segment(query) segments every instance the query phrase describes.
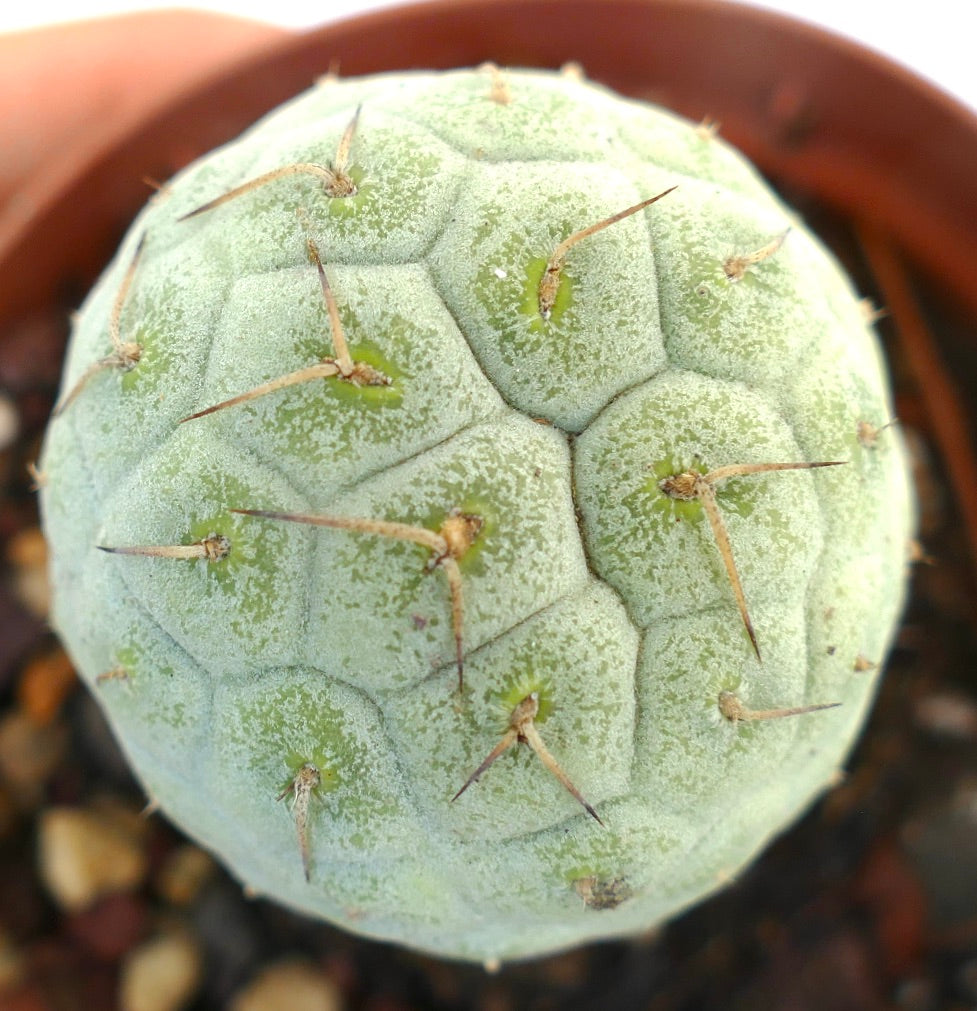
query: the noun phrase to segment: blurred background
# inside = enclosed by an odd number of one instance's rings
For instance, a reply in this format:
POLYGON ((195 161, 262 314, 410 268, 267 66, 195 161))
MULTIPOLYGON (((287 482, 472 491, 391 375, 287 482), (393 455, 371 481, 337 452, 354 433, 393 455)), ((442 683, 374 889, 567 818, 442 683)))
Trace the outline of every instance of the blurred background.
MULTIPOLYGON (((778 11, 814 23, 856 40, 914 69, 977 109, 977 71, 974 66, 972 34, 963 23, 974 15, 971 6, 958 0, 930 0, 925 5, 925 24, 920 20, 924 9, 920 4, 886 4, 848 0, 762 0, 749 5, 778 11)), ((6 4, 0 16, 0 32, 105 14, 116 14, 174 6, 221 12, 292 28, 312 27, 360 13, 397 5, 398 0, 333 0, 315 4, 304 0, 215 0, 194 4, 165 5, 147 0, 37 0, 29 4, 6 4)))

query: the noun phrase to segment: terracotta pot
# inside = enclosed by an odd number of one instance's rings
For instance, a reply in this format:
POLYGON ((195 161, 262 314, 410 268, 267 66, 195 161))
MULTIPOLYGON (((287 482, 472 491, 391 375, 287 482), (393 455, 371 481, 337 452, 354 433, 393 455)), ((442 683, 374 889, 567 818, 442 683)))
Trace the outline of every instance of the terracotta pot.
MULTIPOLYGON (((86 21, 0 35, 0 133, 3 155, 0 165, 0 259, 7 274, 0 284, 0 334, 3 338, 0 383, 16 390, 39 379, 63 343, 65 308, 76 304, 105 260, 112 233, 151 191, 139 166, 155 141, 145 136, 135 154, 134 175, 100 168, 107 152, 124 153, 147 122, 180 103, 202 85, 234 71, 274 41, 291 36, 283 30, 246 20, 201 12, 162 11, 86 21)), ((166 137, 166 148, 174 151, 174 137, 166 137)))
POLYGON ((122 141, 146 118, 224 67, 251 54, 286 33, 269 25, 200 12, 165 11, 70 23, 24 32, 0 34, 0 121, 3 125, 4 157, 0 172, 0 235, 6 237, 38 207, 68 185, 90 154, 122 141))
MULTIPOLYGON (((145 178, 164 179, 192 158, 227 139, 333 66, 350 75, 387 69, 468 65, 491 59, 500 64, 554 66, 577 60, 590 76, 623 92, 662 102, 695 119, 709 117, 796 201, 823 206, 853 224, 890 312, 897 315, 925 417, 944 453, 977 556, 977 470, 973 450, 974 423, 961 405, 958 390, 977 388, 971 352, 946 340, 950 332, 974 332, 977 308, 977 120, 970 112, 908 71, 851 43, 782 16, 716 0, 445 0, 370 14, 308 33, 283 35, 223 21, 223 42, 210 69, 199 48, 167 85, 108 122, 97 116, 86 149, 51 160, 26 181, 0 222, 0 327, 7 329, 36 317, 66 295, 78 299, 97 274, 127 223, 146 198, 145 178), (922 283, 952 322, 935 344, 915 290, 922 283), (956 385, 947 379, 948 362, 957 376, 956 385)), ((163 54, 190 50, 206 34, 175 23, 155 36, 163 54)), ((131 18, 110 46, 147 31, 131 18)), ((119 69, 122 81, 139 80, 131 66, 119 69)))

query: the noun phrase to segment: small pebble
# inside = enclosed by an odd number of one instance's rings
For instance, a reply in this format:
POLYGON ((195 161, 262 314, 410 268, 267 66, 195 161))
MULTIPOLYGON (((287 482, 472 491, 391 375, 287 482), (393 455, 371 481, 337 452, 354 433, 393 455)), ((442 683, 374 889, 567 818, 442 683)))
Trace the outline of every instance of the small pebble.
POLYGON ((145 809, 137 809, 109 792, 92 797, 89 810, 111 828, 142 846, 148 841, 152 830, 152 825, 145 815, 145 809))
POLYGON ((50 609, 50 589, 47 567, 47 546, 39 527, 30 527, 14 534, 6 545, 6 558, 13 571, 12 583, 14 594, 21 605, 38 618, 46 618, 50 609))
POLYGON ((19 430, 19 421, 17 408, 13 400, 6 393, 0 393, 0 451, 7 449, 15 442, 19 430))
POLYGON ((42 726, 51 723, 60 711, 65 701, 78 684, 73 665, 62 648, 55 648, 31 660, 23 669, 17 687, 17 698, 22 708, 35 724, 42 726))
POLYGON ((21 982, 25 974, 24 957, 5 930, 0 927, 0 1003, 3 993, 21 982))
POLYGON ((340 1011, 345 1006, 342 996, 334 984, 312 966, 299 960, 287 960, 270 965, 258 973, 233 999, 230 1006, 232 1011, 277 1011, 286 1007, 290 1011, 340 1011))
POLYGON ((124 1011, 177 1011, 191 1002, 200 984, 203 962, 199 946, 192 936, 182 931, 175 931, 152 939, 132 950, 122 964, 119 986, 119 1007, 124 1011))
POLYGON ((211 879, 216 869, 216 864, 212 857, 203 850, 192 844, 185 844, 176 848, 169 854, 160 869, 155 882, 157 890, 163 899, 174 906, 186 906, 193 902, 204 885, 211 879))
POLYGON ((63 758, 68 744, 68 733, 66 727, 59 723, 39 727, 23 710, 15 709, 0 717, 0 776, 10 796, 21 808, 27 810, 37 807, 44 798, 45 785, 63 758))
POLYGON ((145 899, 131 893, 116 893, 99 900, 92 905, 67 917, 65 923, 68 933, 79 941, 86 951, 103 961, 117 961, 131 949, 146 932, 148 917, 145 899))
POLYGON ((562 988, 566 989, 581 986, 592 968, 587 953, 579 950, 572 950, 563 954, 549 957, 539 963, 540 974, 555 988, 562 988))
POLYGON ((511 994, 501 987, 486 986, 478 995, 476 1007, 478 1011, 516 1011, 511 994))
POLYGON ((104 817, 91 811, 77 808, 56 807, 44 811, 39 821, 39 870, 44 883, 59 905, 70 911, 82 910, 104 895, 134 889, 142 882, 147 870, 147 861, 142 847, 137 840, 120 828, 117 820, 104 817))
POLYGON ((964 695, 947 692, 937 692, 925 696, 917 702, 914 713, 917 724, 926 731, 936 736, 966 741, 977 739, 977 707, 974 702, 964 695))

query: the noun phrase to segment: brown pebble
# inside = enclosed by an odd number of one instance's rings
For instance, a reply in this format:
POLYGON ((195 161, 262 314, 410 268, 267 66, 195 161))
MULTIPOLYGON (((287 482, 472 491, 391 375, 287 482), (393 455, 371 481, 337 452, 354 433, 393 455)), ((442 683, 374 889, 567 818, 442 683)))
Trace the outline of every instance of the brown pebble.
POLYGON ((896 841, 883 838, 874 844, 859 870, 853 893, 867 915, 868 925, 874 938, 873 952, 887 978, 904 978, 921 966, 926 948, 927 924, 931 922, 928 896, 912 862, 896 841))
POLYGON ((20 985, 15 985, 2 993, 3 1011, 51 1011, 51 1004, 38 981, 29 981, 20 985))
POLYGON ((185 844, 176 848, 169 853, 159 871, 155 883, 158 892, 163 899, 174 906, 186 906, 193 902, 203 886, 210 880, 216 869, 216 863, 208 853, 193 844, 185 844))
POLYGON ((43 620, 27 612, 16 598, 10 585, 11 581, 9 571, 4 579, 0 581, 0 694, 7 695, 20 672, 24 656, 44 640, 49 631, 43 620))
POLYGON ((46 563, 47 551, 46 542, 38 525, 19 531, 11 536, 6 545, 6 556, 8 563, 17 568, 28 567, 44 567, 46 563))
POLYGON ((92 798, 89 809, 105 823, 126 837, 144 845, 149 839, 153 827, 145 814, 145 808, 139 809, 110 794, 100 794, 92 798))
POLYGON ((851 926, 837 925, 827 936, 806 937, 799 929, 791 934, 792 941, 769 953, 762 969, 752 974, 736 973, 725 978, 744 985, 736 991, 736 1008, 789 1009, 793 1011, 892 1011, 892 1004, 880 991, 880 978, 870 941, 851 926))
POLYGON ((63 649, 56 648, 33 659, 24 667, 17 685, 17 698, 24 712, 40 727, 51 723, 60 711, 65 701, 78 684, 73 665, 63 649))
POLYGON ((39 870, 44 883, 59 905, 70 911, 82 910, 102 896, 136 888, 146 875, 147 863, 143 849, 137 840, 120 828, 117 822, 86 809, 56 807, 44 811, 39 822, 39 870))
POLYGON ((977 739, 977 707, 971 699, 961 693, 943 692, 935 692, 924 696, 915 703, 914 716, 917 724, 923 729, 936 736, 964 741, 977 739))
POLYGON ((66 925, 69 933, 89 952, 97 958, 108 961, 116 961, 134 946, 145 933, 147 924, 146 902, 133 894, 118 893, 99 900, 91 906, 68 917, 66 925))
POLYGON ((539 963, 540 975, 555 987, 568 988, 582 985, 583 981, 591 971, 592 967, 586 952, 576 950, 553 956, 546 959, 539 963))
POLYGON ((68 744, 68 729, 60 723, 53 723, 47 726, 39 726, 20 709, 14 709, 0 718, 0 777, 16 803, 24 810, 36 808, 43 801, 45 784, 62 760, 68 744))
POLYGON ((40 1003, 25 1004, 9 1003, 6 993, 0 1003, 4 1011, 36 1006, 44 1011, 76 1011, 80 1009, 102 1009, 115 1007, 114 966, 89 958, 69 936, 48 933, 24 947, 27 976, 21 994, 40 1003))
POLYGON ((0 1001, 3 994, 17 984, 21 982, 24 977, 24 960, 22 952, 16 947, 12 939, 4 929, 0 926, 0 1001))
POLYGON ((191 1001, 200 984, 202 975, 202 955, 196 939, 184 931, 176 930, 145 942, 129 954, 122 965, 119 984, 119 1007, 124 1011, 177 1011, 191 1001))
POLYGON ((504 987, 496 986, 488 986, 483 988, 477 997, 476 1011, 516 1011, 511 992, 504 987))
POLYGON ((14 595, 20 604, 36 617, 46 618, 50 609, 50 589, 47 572, 47 546, 39 527, 31 527, 14 533, 6 545, 6 558, 13 571, 12 583, 14 595))
POLYGON ((278 1011, 284 1007, 292 1011, 340 1011, 344 1006, 342 995, 330 980, 308 963, 298 960, 286 960, 269 965, 258 973, 233 999, 230 1006, 231 1011, 278 1011))

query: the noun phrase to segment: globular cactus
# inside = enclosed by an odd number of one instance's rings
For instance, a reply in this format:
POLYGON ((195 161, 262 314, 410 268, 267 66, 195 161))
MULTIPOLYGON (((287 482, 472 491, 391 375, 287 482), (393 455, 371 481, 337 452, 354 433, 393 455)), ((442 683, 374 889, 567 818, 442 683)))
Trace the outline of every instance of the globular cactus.
POLYGON ((152 200, 77 319, 61 398, 44 447, 42 505, 52 556, 55 622, 151 798, 255 891, 366 934, 455 958, 511 960, 645 928, 715 890, 832 782, 862 721, 901 608, 912 517, 906 465, 867 314, 832 259, 741 158, 706 129, 592 86, 573 74, 486 69, 325 81, 184 172, 152 200))

